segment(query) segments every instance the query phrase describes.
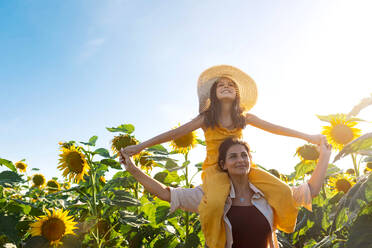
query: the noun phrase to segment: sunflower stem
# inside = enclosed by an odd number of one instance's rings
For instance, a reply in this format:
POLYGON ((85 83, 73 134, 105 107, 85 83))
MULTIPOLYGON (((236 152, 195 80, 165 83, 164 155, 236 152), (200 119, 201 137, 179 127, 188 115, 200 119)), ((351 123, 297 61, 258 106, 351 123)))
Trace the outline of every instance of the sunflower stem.
POLYGON ((356 161, 356 155, 353 153, 351 153, 351 155, 352 159, 355 172, 357 178, 358 176, 359 178, 359 167, 356 161))

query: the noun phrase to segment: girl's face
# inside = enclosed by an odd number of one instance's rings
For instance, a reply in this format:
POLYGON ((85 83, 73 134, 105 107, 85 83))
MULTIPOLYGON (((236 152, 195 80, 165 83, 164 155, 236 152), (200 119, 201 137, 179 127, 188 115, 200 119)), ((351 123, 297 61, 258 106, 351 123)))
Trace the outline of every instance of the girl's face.
POLYGON ((243 145, 239 144, 235 144, 230 147, 227 151, 225 161, 222 167, 222 168, 228 172, 230 176, 234 175, 237 176, 246 175, 249 173, 250 167, 250 158, 248 153, 246 149, 243 145))
POLYGON ((230 79, 229 78, 221 77, 217 82, 216 92, 216 96, 218 100, 227 100, 234 101, 236 97, 237 91, 235 83, 230 79))

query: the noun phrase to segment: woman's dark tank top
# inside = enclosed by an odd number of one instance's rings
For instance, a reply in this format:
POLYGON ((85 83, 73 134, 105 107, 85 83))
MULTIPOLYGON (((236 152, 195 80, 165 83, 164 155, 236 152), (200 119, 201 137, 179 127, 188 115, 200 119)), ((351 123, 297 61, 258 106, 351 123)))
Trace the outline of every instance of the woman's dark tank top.
POLYGON ((233 242, 232 248, 267 248, 268 237, 271 233, 270 225, 265 216, 253 205, 249 206, 231 206, 230 210, 228 211, 227 216, 232 226, 232 230, 233 242))

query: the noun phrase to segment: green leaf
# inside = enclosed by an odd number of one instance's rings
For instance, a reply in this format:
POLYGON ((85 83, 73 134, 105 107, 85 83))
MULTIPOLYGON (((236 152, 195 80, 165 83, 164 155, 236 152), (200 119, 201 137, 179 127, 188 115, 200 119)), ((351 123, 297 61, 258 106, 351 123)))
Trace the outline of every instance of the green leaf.
POLYGON ((0 234, 3 234, 7 236, 10 240, 16 242, 17 244, 19 240, 20 242, 21 236, 20 238, 19 233, 16 229, 16 226, 18 222, 18 218, 17 220, 14 216, 6 216, 0 215, 0 234))
POLYGON ((167 161, 165 165, 165 168, 169 170, 174 169, 172 168, 177 168, 178 166, 178 165, 174 160, 170 159, 168 160, 167 161))
POLYGON ((103 159, 99 162, 101 163, 115 169, 119 169, 118 170, 122 169, 121 164, 115 160, 113 159, 103 159))
POLYGON ((166 172, 158 172, 154 177, 154 179, 160 182, 165 183, 165 178, 167 177, 168 173, 166 172))
POLYGON ((206 146, 206 145, 205 141, 204 141, 200 139, 196 139, 198 143, 199 144, 205 146, 206 146))
POLYGON ((367 150, 372 148, 372 133, 367 133, 356 139, 345 146, 344 147, 335 157, 334 160, 334 162, 340 159, 341 158, 353 153, 363 150, 367 150))
POLYGON ((168 206, 164 206, 164 205, 162 206, 157 206, 156 209, 155 216, 156 224, 158 224, 162 222, 167 219, 167 218, 169 211, 170 207, 168 206))
POLYGON ((107 149, 103 148, 99 148, 97 149, 92 153, 97 154, 103 157, 110 158, 110 155, 107 149))
POLYGON ((121 218, 119 218, 119 221, 121 224, 128 225, 135 227, 137 227, 137 228, 144 224, 147 224, 148 222, 147 220, 141 217, 136 215, 133 213, 129 211, 119 211, 121 218))
POLYGON ((96 142, 98 138, 98 136, 92 136, 89 140, 88 142, 81 142, 81 141, 79 142, 85 145, 91 146, 95 146, 96 142))
POLYGON ((363 162, 369 163, 367 162, 372 162, 372 156, 367 156, 369 157, 365 157, 363 160, 363 162))
POLYGON ((159 144, 158 145, 152 146, 146 149, 147 151, 155 153, 155 154, 168 155, 169 153, 165 147, 159 144))
POLYGON ((117 127, 107 128, 106 129, 111 132, 121 132, 125 133, 130 134, 135 130, 135 127, 131 124, 122 124, 117 127))
POLYGON ((296 165, 295 168, 296 175, 295 176, 295 180, 297 180, 301 178, 307 173, 313 171, 315 169, 316 165, 314 161, 309 162, 307 162, 302 161, 296 165))
POLYGON ((12 171, 4 171, 0 173, 0 185, 10 184, 13 185, 24 181, 21 177, 21 176, 16 173, 12 171))
POLYGON ((14 172, 18 171, 16 169, 16 168, 12 162, 8 160, 0 158, 0 165, 3 165, 7 167, 14 172))
POLYGON ((25 248, 50 248, 48 240, 42 236, 34 236, 26 240, 25 248))
POLYGON ((81 248, 82 246, 82 244, 78 237, 74 235, 70 234, 68 234, 61 238, 62 245, 59 247, 64 248, 81 248))
POLYGON ((372 246, 371 238, 372 228, 372 215, 363 215, 359 217, 356 220, 350 230, 350 234, 346 243, 346 247, 360 247, 371 248, 372 246))

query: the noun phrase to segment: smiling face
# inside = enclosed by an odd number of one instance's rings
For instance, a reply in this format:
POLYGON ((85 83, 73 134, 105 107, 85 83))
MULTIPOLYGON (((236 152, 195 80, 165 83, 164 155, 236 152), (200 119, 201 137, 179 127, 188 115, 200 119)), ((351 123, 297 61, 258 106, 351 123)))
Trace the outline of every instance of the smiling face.
POLYGON ((236 145, 233 145, 227 150, 226 155, 225 161, 222 161, 222 162, 221 166, 223 170, 227 170, 228 174, 231 176, 237 176, 246 175, 249 173, 250 167, 250 156, 244 145, 238 144, 234 144, 236 145))
POLYGON ((236 97, 237 93, 237 90, 236 85, 231 79, 224 77, 222 77, 217 81, 216 94, 217 99, 221 101, 222 100, 234 101, 236 97))

